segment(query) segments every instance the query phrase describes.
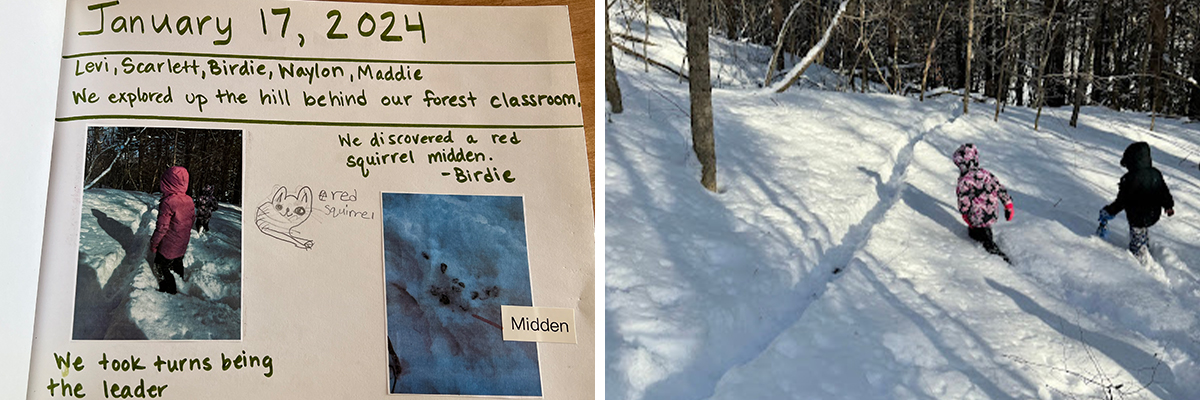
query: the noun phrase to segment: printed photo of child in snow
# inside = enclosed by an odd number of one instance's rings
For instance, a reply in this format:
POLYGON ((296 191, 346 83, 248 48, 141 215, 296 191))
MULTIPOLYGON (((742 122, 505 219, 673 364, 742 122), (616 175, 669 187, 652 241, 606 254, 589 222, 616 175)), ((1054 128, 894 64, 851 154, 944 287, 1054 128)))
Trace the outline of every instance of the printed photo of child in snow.
POLYGON ((72 339, 79 340, 236 340, 241 338, 241 199, 242 131, 224 130, 139 127, 89 127, 85 157, 72 339))

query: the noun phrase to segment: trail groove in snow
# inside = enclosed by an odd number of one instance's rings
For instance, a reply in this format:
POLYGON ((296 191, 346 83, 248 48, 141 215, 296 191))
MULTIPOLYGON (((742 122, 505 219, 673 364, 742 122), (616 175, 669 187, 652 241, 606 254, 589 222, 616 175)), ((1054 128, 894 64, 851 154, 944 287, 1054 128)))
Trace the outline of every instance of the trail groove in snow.
POLYGON ((187 280, 173 273, 179 293, 172 294, 160 293, 148 259, 149 241, 156 227, 159 195, 112 189, 89 189, 83 193, 81 214, 80 243, 77 270, 74 316, 72 330, 74 340, 117 339, 121 340, 218 339, 240 339, 241 277, 241 209, 224 203, 213 215, 209 230, 202 235, 192 231, 187 250, 182 259, 187 280))

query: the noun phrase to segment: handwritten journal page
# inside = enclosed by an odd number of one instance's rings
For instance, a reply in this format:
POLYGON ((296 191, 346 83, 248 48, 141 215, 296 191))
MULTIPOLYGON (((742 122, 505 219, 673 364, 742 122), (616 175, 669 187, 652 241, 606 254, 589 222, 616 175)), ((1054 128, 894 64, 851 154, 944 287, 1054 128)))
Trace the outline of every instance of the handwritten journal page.
POLYGON ((136 0, 68 2, 28 398, 370 398, 442 396, 592 398, 594 386, 593 222, 579 92, 566 7, 455 7, 307 2, 188 2, 178 4, 136 0))

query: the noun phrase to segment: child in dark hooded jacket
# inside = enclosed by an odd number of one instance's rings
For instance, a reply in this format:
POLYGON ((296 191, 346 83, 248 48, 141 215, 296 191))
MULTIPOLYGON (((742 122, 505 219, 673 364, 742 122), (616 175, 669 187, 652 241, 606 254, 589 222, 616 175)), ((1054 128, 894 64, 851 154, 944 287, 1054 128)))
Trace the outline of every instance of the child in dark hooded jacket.
POLYGON ((195 200, 195 228, 198 233, 203 233, 204 230, 209 230, 209 222, 213 214, 219 207, 214 195, 215 190, 213 185, 209 184, 204 186, 200 193, 195 200))
POLYGON ((1005 188, 993 174, 979 166, 977 147, 969 143, 959 147, 953 154, 953 161, 960 171, 956 187, 958 208, 963 219, 968 225, 968 236, 980 242, 989 253, 1001 256, 1008 263, 1009 257, 1001 251, 994 241, 990 226, 998 219, 997 213, 1000 205, 1004 206, 1006 219, 1011 221, 1014 212, 1012 200, 1005 188))
POLYGON ((156 227, 151 239, 149 249, 154 258, 153 272, 158 281, 159 291, 175 294, 177 290, 175 280, 169 271, 174 271, 182 276, 184 275, 182 259, 186 252, 194 219, 194 207, 192 198, 186 194, 188 183, 188 172, 184 167, 172 166, 165 171, 160 181, 160 186, 162 193, 156 227))
POLYGON ((1103 236, 1103 224, 1125 210, 1130 230, 1129 249, 1143 264, 1148 256, 1148 228, 1158 221, 1164 208, 1168 216, 1173 216, 1173 199, 1159 170, 1152 166, 1150 146, 1145 142, 1137 142, 1127 146, 1120 163, 1128 172, 1121 177, 1116 201, 1100 209, 1100 219, 1102 224, 1101 235, 1103 236))

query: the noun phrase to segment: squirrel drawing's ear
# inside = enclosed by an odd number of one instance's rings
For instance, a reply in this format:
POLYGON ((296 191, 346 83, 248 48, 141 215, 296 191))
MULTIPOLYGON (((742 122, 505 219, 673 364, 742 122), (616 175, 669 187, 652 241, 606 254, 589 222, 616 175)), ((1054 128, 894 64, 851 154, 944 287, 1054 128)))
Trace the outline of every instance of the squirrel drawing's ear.
POLYGON ((300 201, 304 203, 311 203, 311 190, 308 186, 303 186, 298 192, 297 196, 300 201))
POLYGON ((286 195, 287 194, 286 187, 281 186, 275 193, 271 198, 271 201, 275 203, 281 202, 286 195))

